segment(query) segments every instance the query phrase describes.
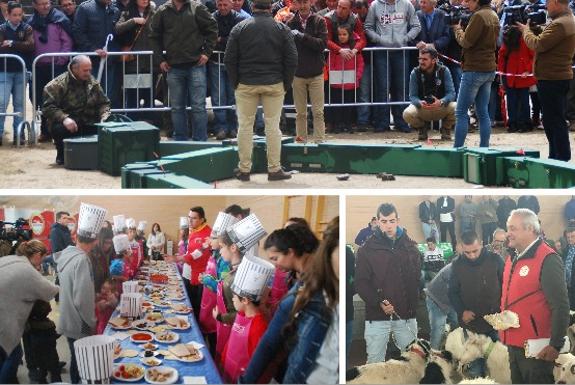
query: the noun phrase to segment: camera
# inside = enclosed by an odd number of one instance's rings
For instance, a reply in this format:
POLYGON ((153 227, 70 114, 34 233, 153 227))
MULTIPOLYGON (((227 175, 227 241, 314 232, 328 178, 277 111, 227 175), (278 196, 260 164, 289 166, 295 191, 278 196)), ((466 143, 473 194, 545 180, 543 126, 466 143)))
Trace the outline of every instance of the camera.
POLYGON ((429 95, 428 95, 424 97, 424 101, 428 104, 433 104, 435 100, 433 96, 429 95))
POLYGON ((457 25, 460 21, 463 26, 467 25, 472 15, 470 11, 462 6, 451 5, 449 2, 446 2, 437 8, 445 12, 446 16, 446 22, 450 25, 457 25))
POLYGON ((518 22, 524 24, 529 20, 531 25, 543 25, 547 22, 546 7, 544 4, 520 4, 522 5, 507 6, 504 10, 506 15, 505 20, 505 26, 510 25, 514 25, 518 22))

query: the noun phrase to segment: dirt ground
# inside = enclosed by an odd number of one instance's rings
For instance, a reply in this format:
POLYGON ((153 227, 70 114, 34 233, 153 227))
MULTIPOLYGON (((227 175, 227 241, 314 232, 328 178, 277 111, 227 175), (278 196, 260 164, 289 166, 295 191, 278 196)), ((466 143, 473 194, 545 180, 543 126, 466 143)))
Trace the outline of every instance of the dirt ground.
MULTIPOLYGON (((0 157, 3 163, 0 173, 0 188, 81 188, 108 189, 121 188, 121 177, 113 177, 98 171, 75 171, 55 166, 54 162, 56 154, 53 144, 44 143, 33 147, 23 147, 18 149, 11 146, 11 125, 7 118, 4 145, 0 147, 0 157)), ((215 184, 215 188, 324 188, 328 189, 339 188, 479 188, 482 186, 466 183, 463 179, 451 178, 417 177, 396 175, 396 180, 384 182, 372 175, 351 175, 348 181, 338 181, 334 174, 325 174, 297 173, 291 180, 278 182, 268 182, 266 173, 253 175, 250 182, 242 182, 235 180, 220 181, 215 184)), ((523 134, 507 134, 504 128, 497 127, 492 131, 491 142, 492 147, 514 147, 538 149, 544 159, 548 154, 547 142, 543 130, 537 130, 523 134)), ((393 132, 383 133, 363 133, 328 135, 328 141, 355 143, 417 143, 417 133, 397 133, 393 132)), ((424 143, 423 146, 451 146, 453 142, 443 142, 439 140, 439 133, 435 132, 431 136, 431 144, 424 143)), ((467 146, 479 146, 479 136, 476 132, 468 135, 467 146)))

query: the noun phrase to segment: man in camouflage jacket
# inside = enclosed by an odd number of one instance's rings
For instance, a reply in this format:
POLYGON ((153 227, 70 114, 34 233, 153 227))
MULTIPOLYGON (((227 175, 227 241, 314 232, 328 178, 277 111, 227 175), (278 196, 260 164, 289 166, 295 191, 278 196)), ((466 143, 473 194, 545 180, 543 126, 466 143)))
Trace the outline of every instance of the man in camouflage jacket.
POLYGON ((106 120, 110 114, 110 101, 104 93, 100 85, 91 75, 92 64, 88 56, 80 55, 73 58, 66 72, 49 82, 44 89, 44 101, 42 111, 51 126, 52 135, 57 151, 56 164, 60 165, 64 164, 64 139, 79 136, 93 135, 97 133, 97 129, 94 124, 106 120))

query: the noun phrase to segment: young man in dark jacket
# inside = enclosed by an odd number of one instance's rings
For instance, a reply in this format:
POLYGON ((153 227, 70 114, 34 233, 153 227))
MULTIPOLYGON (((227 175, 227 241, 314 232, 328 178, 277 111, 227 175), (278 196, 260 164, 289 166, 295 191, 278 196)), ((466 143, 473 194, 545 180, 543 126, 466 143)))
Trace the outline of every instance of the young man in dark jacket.
POLYGON ((407 234, 405 229, 399 226, 399 219, 397 211, 392 204, 384 203, 377 209, 377 215, 379 227, 376 231, 357 252, 355 285, 356 291, 364 301, 366 306, 365 337, 367 345, 367 363, 372 363, 385 361, 387 346, 390 334, 394 334, 394 341, 399 349, 405 349, 417 336, 416 310, 419 299, 419 287, 421 264, 421 255, 415 243, 407 234))
POLYGON ((300 10, 286 23, 293 34, 298 53, 298 63, 293 83, 293 94, 296 111, 296 127, 297 139, 306 142, 308 137, 307 120, 307 96, 309 91, 313 117, 313 141, 320 142, 325 139, 324 104, 324 90, 323 67, 325 63, 324 54, 327 45, 327 28, 324 18, 312 13, 310 0, 293 0, 300 10))
MULTIPOLYGON (((483 247, 477 235, 473 230, 462 234, 461 238, 462 244, 462 254, 452 262, 452 272, 448 290, 449 299, 458 316, 460 326, 475 333, 487 335, 495 341, 499 338, 497 333, 489 323, 483 319, 484 315, 500 312, 501 285, 502 285, 504 263, 502 258, 483 247)), ((485 376, 485 359, 479 359, 470 364, 469 370, 473 376, 485 376)))

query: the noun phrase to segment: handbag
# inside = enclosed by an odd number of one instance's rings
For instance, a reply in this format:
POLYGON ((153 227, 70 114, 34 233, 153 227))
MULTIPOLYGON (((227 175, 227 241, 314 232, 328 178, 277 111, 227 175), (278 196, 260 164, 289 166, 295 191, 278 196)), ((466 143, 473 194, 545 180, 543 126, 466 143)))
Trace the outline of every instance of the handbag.
MULTIPOLYGON (((144 24, 140 26, 133 41, 130 45, 121 47, 121 51, 125 52, 129 52, 132 51, 133 47, 134 47, 135 43, 140 35, 146 24, 149 16, 147 16, 144 24)), ((121 56, 121 61, 124 62, 131 62, 135 60, 136 59, 135 55, 127 54, 121 56)))

